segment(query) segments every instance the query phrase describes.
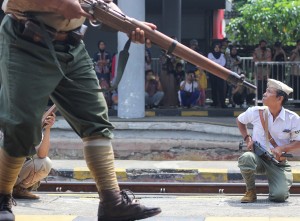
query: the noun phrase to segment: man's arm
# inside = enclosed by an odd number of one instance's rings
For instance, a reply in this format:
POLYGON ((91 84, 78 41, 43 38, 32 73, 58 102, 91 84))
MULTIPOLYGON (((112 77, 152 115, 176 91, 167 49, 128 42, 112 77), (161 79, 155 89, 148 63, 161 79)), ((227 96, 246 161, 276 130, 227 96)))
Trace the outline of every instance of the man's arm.
POLYGON ((44 126, 45 124, 44 129, 43 138, 40 145, 37 150, 37 156, 40 158, 44 158, 48 156, 50 145, 50 132, 51 128, 55 122, 56 115, 53 113, 45 119, 44 126))
POLYGON ((300 148, 300 141, 292 141, 291 143, 281 146, 277 146, 277 147, 271 150, 274 155, 275 155, 277 159, 281 157, 282 153, 287 153, 300 148))
POLYGON ((247 145, 247 148, 249 151, 253 151, 252 150, 253 143, 252 138, 249 134, 248 130, 245 124, 241 123, 238 119, 238 118, 236 119, 237 125, 242 136, 247 145))
POLYGON ((158 87, 157 85, 158 89, 157 87, 158 91, 163 91, 163 89, 160 81, 158 76, 156 76, 157 83, 158 87))

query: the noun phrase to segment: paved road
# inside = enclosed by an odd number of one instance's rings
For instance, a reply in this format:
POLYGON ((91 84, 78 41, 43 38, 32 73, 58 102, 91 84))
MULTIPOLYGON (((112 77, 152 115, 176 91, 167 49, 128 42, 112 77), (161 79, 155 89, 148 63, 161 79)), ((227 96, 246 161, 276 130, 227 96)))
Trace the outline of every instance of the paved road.
MULTIPOLYGON (((300 221, 300 209, 299 211, 300 200, 300 196, 291 196, 286 203, 273 203, 268 201, 266 195, 259 195, 257 203, 247 204, 242 204, 238 201, 242 196, 221 194, 215 195, 165 195, 137 195, 137 198, 141 198, 142 203, 149 206, 157 206, 161 207, 163 212, 157 217, 146 219, 150 221, 206 221, 253 221, 253 216, 255 221, 300 221)), ((17 221, 33 221, 37 220, 50 221, 65 221, 69 220, 80 221, 97 221, 95 217, 97 213, 98 199, 96 194, 63 194, 59 193, 49 194, 42 193, 40 201, 18 200, 18 206, 13 209, 17 217, 17 221), (53 215, 60 215, 58 218, 53 215), (41 217, 44 215, 50 215, 48 216, 41 217)))

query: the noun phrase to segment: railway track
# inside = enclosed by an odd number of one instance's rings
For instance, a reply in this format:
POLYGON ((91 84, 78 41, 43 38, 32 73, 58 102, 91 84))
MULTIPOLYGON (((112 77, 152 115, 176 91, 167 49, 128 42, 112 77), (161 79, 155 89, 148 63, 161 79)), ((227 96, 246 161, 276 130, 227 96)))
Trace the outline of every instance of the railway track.
MULTIPOLYGON (((245 191, 245 183, 179 183, 157 182, 119 182, 120 188, 123 189, 129 189, 135 193, 167 193, 171 194, 188 193, 212 193, 239 194, 243 194, 245 191)), ((39 191, 54 192, 64 192, 68 191, 77 192, 97 192, 96 186, 94 182, 63 182, 49 181, 47 182, 42 182, 39 188, 39 191)), ((257 183, 256 188, 258 193, 267 194, 268 192, 268 183, 257 183)), ((290 190, 290 194, 300 194, 300 183, 294 183, 290 190)))

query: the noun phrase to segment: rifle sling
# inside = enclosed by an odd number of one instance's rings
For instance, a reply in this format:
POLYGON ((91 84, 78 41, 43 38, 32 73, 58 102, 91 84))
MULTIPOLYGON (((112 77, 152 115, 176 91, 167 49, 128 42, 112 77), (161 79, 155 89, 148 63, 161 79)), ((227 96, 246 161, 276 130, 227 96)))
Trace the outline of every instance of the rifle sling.
POLYGON ((273 145, 271 146, 276 147, 278 146, 276 142, 271 135, 268 129, 268 127, 266 127, 266 123, 265 120, 263 116, 263 111, 265 110, 259 110, 259 114, 261 122, 266 134, 268 141, 273 145))

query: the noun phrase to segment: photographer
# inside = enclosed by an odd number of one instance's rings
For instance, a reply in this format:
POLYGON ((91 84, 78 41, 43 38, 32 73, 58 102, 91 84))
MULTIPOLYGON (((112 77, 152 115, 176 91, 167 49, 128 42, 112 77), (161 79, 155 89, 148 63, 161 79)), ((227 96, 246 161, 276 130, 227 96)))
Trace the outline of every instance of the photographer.
POLYGON ((145 100, 146 108, 158 108, 160 102, 164 96, 164 92, 163 92, 161 84, 158 76, 154 74, 152 70, 147 70, 149 71, 146 71, 145 93, 145 100))
POLYGON ((185 107, 190 108, 191 106, 195 106, 199 98, 200 93, 198 84, 195 78, 195 74, 194 71, 190 70, 186 75, 185 81, 182 81, 180 85, 180 89, 178 93, 178 96, 180 104, 181 107, 185 107))

